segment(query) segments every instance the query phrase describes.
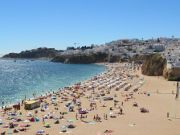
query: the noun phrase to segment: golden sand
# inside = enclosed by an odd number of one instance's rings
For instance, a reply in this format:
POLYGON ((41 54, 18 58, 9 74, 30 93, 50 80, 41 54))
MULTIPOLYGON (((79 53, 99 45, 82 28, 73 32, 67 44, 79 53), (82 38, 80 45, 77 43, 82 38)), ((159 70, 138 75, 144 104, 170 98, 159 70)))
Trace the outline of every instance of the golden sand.
MULTIPOLYGON (((41 120, 38 122, 33 122, 25 123, 30 125, 30 127, 26 127, 26 131, 20 131, 17 133, 12 133, 19 135, 35 135, 37 130, 43 130, 45 131, 44 135, 48 134, 51 135, 67 135, 65 134, 74 135, 180 135, 179 124, 180 126, 180 101, 176 100, 175 99, 176 86, 176 82, 169 82, 161 77, 155 77, 143 76, 140 72, 140 70, 132 70, 130 65, 126 66, 123 64, 107 64, 108 70, 106 73, 100 75, 93 79, 82 82, 79 89, 75 88, 77 85, 73 87, 74 91, 72 94, 72 89, 59 92, 59 96, 57 96, 56 105, 52 104, 49 96, 46 100, 48 104, 48 109, 43 112, 40 111, 40 108, 36 109, 39 113, 35 114, 35 110, 29 111, 26 111, 21 107, 22 116, 19 116, 23 121, 13 123, 24 124, 24 121, 30 118, 26 116, 30 111, 35 118, 36 116, 41 120), (74 104, 74 112, 69 112, 65 105, 68 101, 72 101, 74 95, 81 103, 81 108, 89 112, 81 117, 78 113, 78 105, 74 104), (68 124, 72 124, 76 127, 72 129, 67 128, 67 133, 62 133, 62 126, 67 126, 68 124), (52 119, 48 118, 43 121, 42 117, 49 114, 54 118, 52 119), (103 97, 112 97, 113 100, 104 101, 103 97), (94 105, 94 110, 89 109, 91 101, 94 105), (68 113, 63 115, 64 119, 59 119, 62 115, 59 112, 66 112, 68 113), (55 121, 54 117, 58 118, 60 123, 58 124, 54 124, 55 121), (143 113, 139 110, 143 108, 150 112, 143 113), (124 83, 126 84, 123 88, 117 87, 124 83), (131 84, 131 88, 125 91, 125 87, 127 87, 131 84), (94 116, 98 116, 101 119, 94 120, 94 116), (44 127, 44 123, 49 124, 49 128, 44 127), (123 115, 120 114, 120 107, 123 111, 123 115), (138 91, 134 92, 135 88, 138 88, 138 91), (64 101, 63 97, 68 99, 64 101), (167 118, 168 112, 169 114, 169 118, 167 118), (107 119, 103 117, 107 115, 107 119), (77 116, 79 120, 75 120, 77 116), (54 109, 58 107, 58 110, 54 109)), ((13 120, 7 120, 8 116, 1 111, 1 118, 5 123, 0 126, 0 132, 6 131, 7 133, 9 129, 2 127, 13 120)), ((20 125, 10 130, 19 129, 20 125)))

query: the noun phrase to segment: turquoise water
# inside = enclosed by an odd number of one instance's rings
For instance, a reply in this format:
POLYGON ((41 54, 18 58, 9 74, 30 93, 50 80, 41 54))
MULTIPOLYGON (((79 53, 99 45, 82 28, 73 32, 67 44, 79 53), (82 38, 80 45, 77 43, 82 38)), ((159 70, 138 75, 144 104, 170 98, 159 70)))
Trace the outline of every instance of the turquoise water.
POLYGON ((92 64, 87 65, 81 64, 68 64, 54 63, 46 61, 42 61, 36 60, 37 61, 18 60, 15 62, 12 60, 0 60, 0 105, 4 100, 5 104, 9 104, 17 102, 25 98, 25 96, 28 98, 32 97, 34 92, 37 96, 49 91, 54 91, 60 88, 71 85, 80 81, 82 81, 100 73, 104 71, 105 71, 105 67, 103 66, 92 64))

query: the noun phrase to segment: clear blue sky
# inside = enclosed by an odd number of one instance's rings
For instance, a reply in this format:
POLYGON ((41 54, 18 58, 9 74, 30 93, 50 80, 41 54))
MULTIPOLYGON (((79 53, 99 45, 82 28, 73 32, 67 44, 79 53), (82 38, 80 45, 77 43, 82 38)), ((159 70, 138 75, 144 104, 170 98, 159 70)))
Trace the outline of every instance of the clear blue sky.
POLYGON ((35 48, 43 46, 52 47, 59 49, 64 49, 68 46, 73 46, 75 42, 81 45, 95 43, 99 44, 122 38, 147 38, 163 36, 171 36, 180 37, 180 0, 0 0, 0 53, 17 52, 23 50, 35 48))

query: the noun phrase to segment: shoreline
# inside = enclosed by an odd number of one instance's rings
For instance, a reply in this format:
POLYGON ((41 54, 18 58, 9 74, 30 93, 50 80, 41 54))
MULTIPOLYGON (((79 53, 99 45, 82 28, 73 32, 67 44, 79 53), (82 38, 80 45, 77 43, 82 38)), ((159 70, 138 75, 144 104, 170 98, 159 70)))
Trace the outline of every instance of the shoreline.
MULTIPOLYGON (((92 64, 97 65, 103 66, 105 67, 104 71, 101 72, 95 75, 87 77, 89 78, 87 79, 85 79, 79 82, 72 83, 71 85, 68 85, 61 88, 55 89, 57 90, 53 90, 47 91, 49 90, 40 93, 37 95, 38 96, 34 98, 33 95, 29 98, 27 98, 27 100, 31 100, 38 99, 42 97, 47 96, 47 97, 52 94, 55 93, 62 91, 67 87, 71 87, 78 83, 83 83, 90 80, 96 76, 102 74, 106 73, 108 71, 108 67, 105 65, 108 63, 94 63, 92 64)), ((18 99, 21 100, 13 103, 7 104, 6 103, 3 107, 9 107, 7 108, 14 106, 12 105, 17 105, 18 103, 22 103, 22 101, 26 100, 24 99, 18 99)), ((36 60, 41 60, 39 61, 43 60, 45 61, 52 62, 47 60, 48 59, 33 59, 36 60)), ((21 60, 34 60, 32 59, 18 59, 21 60)), ((0 110, 2 110, 2 105, 1 104, 0 110)), ((13 60, 11 57, 9 60, 13 60)), ((9 59, 4 59, 7 60, 9 59)), ((38 90, 41 91, 43 90, 38 90)))
MULTIPOLYGON (((115 63, 111 64, 107 63, 108 68, 107 72, 103 73, 83 82, 79 84, 68 87, 61 91, 55 93, 56 100, 52 102, 52 95, 47 96, 46 98, 42 100, 42 106, 34 110, 24 110, 24 104, 19 111, 10 111, 18 115, 13 117, 20 118, 23 121, 17 121, 13 122, 19 126, 12 128, 12 133, 15 128, 18 132, 18 135, 36 135, 36 131, 43 131, 42 135, 49 135, 60 134, 64 135, 68 133, 72 135, 105 135, 109 134, 114 135, 126 134, 133 135, 142 135, 146 134, 149 135, 153 134, 156 135, 167 135, 171 134, 176 135, 180 135, 179 127, 180 121, 174 118, 174 114, 171 108, 174 103, 174 98, 175 94, 171 93, 175 88, 174 84, 163 79, 162 78, 152 77, 142 75, 140 70, 133 69, 130 64, 122 63, 115 63), (22 124, 28 124, 28 127, 18 127, 22 124), (37 122, 28 120, 38 118, 37 122), (67 128, 70 124, 74 126, 74 128, 67 128), (73 111, 71 111, 70 107, 73 107, 73 111), (19 117, 20 111, 22 115, 19 117), (32 114, 29 118, 28 114, 32 114), (169 93, 167 94, 160 94, 162 93, 169 93), (82 111, 79 111, 80 107, 82 111), (79 113, 83 111, 83 114, 79 113), (167 119, 167 113, 169 114, 167 119), (152 132, 146 132, 150 130, 152 132), (49 127, 45 126, 49 125, 49 127)), ((12 119, 8 120, 6 118, 10 117, 6 111, 1 117, 6 124, 12 121, 12 119)), ((178 118, 180 115, 180 106, 176 112, 178 118)), ((3 128, 0 125, 0 129, 7 132, 7 128, 3 128)))

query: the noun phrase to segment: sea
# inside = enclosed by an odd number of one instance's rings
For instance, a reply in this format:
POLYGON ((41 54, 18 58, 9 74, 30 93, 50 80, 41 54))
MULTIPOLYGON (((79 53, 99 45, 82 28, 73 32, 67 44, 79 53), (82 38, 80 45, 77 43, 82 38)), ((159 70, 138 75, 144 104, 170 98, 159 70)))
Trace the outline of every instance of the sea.
POLYGON ((0 104, 2 107, 2 104, 7 105, 11 105, 11 104, 20 102, 22 99, 29 98, 33 98, 33 96, 39 96, 48 92, 56 91, 60 88, 70 86, 74 84, 88 79, 105 71, 105 66, 94 64, 69 64, 55 63, 45 60, 5 60, 1 59, 0 62, 0 104))

